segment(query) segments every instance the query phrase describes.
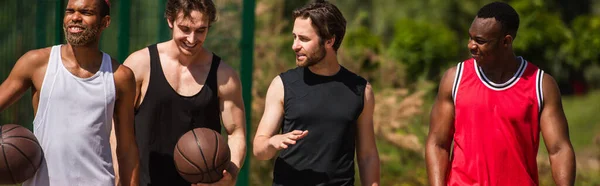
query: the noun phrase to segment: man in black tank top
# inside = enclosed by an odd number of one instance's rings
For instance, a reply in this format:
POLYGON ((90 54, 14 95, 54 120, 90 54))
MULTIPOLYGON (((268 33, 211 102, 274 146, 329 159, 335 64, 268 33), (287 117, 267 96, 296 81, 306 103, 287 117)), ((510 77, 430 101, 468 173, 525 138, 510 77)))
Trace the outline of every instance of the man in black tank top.
POLYGON ((265 160, 273 158, 280 149, 281 151, 275 163, 273 185, 324 186, 354 185, 354 156, 356 152, 362 186, 379 185, 379 159, 374 137, 373 121, 374 99, 370 84, 363 78, 349 71, 338 63, 336 53, 343 39, 346 21, 337 7, 321 0, 294 11, 295 22, 293 30, 294 42, 292 47, 296 54, 297 67, 281 74, 272 81, 266 96, 265 110, 255 135, 253 152, 258 159, 265 160))
POLYGON ((238 171, 243 163, 246 149, 245 138, 245 128, 244 105, 241 94, 241 83, 234 69, 221 61, 219 57, 206 49, 202 45, 206 38, 210 24, 215 21, 216 9, 212 0, 187 1, 181 0, 168 0, 165 13, 169 26, 172 30, 173 36, 171 40, 153 45, 135 52, 126 59, 125 64, 133 70, 136 78, 137 87, 135 121, 135 133, 140 153, 140 185, 191 185, 178 174, 174 163, 173 154, 176 143, 183 134, 194 128, 203 127, 212 129, 221 133, 221 120, 228 135, 228 142, 231 152, 231 162, 224 173, 224 177, 215 185, 234 185, 238 171))

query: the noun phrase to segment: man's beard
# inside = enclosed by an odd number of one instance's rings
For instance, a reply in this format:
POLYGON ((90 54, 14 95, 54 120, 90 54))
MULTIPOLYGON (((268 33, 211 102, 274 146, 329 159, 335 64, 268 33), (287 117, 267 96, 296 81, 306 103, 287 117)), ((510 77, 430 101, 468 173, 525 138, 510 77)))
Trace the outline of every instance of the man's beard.
POLYGON ((319 48, 314 52, 309 55, 306 55, 306 60, 304 63, 297 61, 297 66, 302 67, 307 67, 312 66, 316 64, 320 61, 324 59, 327 53, 327 52, 325 49, 324 45, 319 45, 319 48))
POLYGON ((63 30, 65 35, 65 39, 66 39, 68 43, 74 46, 84 46, 89 44, 95 41, 96 38, 100 31, 101 23, 94 25, 90 26, 84 25, 80 23, 72 23, 67 25, 63 25, 63 30), (83 28, 83 31, 79 33, 72 33, 68 32, 68 27, 70 26, 77 26, 83 28))

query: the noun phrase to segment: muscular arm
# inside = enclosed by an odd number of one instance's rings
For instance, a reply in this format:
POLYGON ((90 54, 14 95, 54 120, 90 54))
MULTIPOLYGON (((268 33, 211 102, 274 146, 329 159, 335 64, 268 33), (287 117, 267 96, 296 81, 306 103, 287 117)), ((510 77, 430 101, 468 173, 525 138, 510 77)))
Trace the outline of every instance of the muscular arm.
POLYGON ((149 79, 150 71, 150 63, 149 52, 147 48, 144 48, 133 53, 124 61, 123 65, 131 69, 134 75, 135 79, 135 107, 137 108, 141 103, 144 95, 141 91, 148 87, 147 86, 147 80, 149 79))
POLYGON ((256 132, 255 137, 253 141, 253 153, 256 158, 260 160, 267 160, 273 158, 277 152, 277 149, 270 145, 269 140, 271 137, 277 133, 282 121, 284 112, 283 107, 284 87, 281 79, 278 75, 271 83, 268 89, 265 102, 265 107, 263 115, 256 132))
POLYGON ((357 135, 357 158, 360 176, 362 185, 369 186, 378 186, 380 181, 380 162, 375 140, 373 122, 373 117, 375 101, 371 86, 369 83, 365 88, 364 105, 363 110, 358 119, 357 128, 358 126, 357 135))
MULTIPOLYGON (((7 108, 18 100, 24 94, 26 90, 34 85, 33 81, 32 79, 34 75, 40 68, 44 64, 48 64, 43 61, 47 61, 49 57, 49 49, 42 49, 30 51, 23 55, 15 64, 12 70, 6 80, 4 80, 0 86, 0 112, 4 111, 7 108)), ((37 88, 40 89, 41 87, 37 88)))
POLYGON ((454 105, 452 95, 452 87, 455 77, 456 69, 455 67, 446 71, 440 83, 439 90, 430 115, 430 126, 426 144, 426 157, 427 171, 430 185, 435 186, 439 186, 446 185, 446 176, 449 165, 449 157, 453 134, 454 132, 453 124, 454 118, 454 105))
POLYGON ((114 136, 116 140, 116 153, 118 165, 118 173, 119 183, 123 185, 138 185, 139 177, 139 156, 134 134, 134 110, 135 86, 135 81, 133 73, 130 69, 124 66, 120 65, 114 75, 117 93, 117 99, 115 104, 114 125, 114 136))
POLYGON ((552 170, 552 174, 556 185, 563 186, 569 186, 574 185, 576 169, 575 168, 575 154, 569 138, 568 124, 563 109, 559 89, 555 81, 551 76, 544 74, 543 81, 543 92, 544 102, 543 109, 541 113, 540 124, 541 130, 545 144, 547 148, 550 160, 552 170))
POLYGON ((239 77, 233 69, 225 63, 221 63, 219 67, 218 75, 220 108, 221 108, 221 114, 223 125, 228 134, 228 142, 231 152, 231 163, 227 170, 236 179, 239 170, 243 164, 246 152, 246 144, 245 140, 246 132, 245 125, 246 123, 245 118, 244 103, 242 97, 242 89, 239 77))
MULTIPOLYGON (((134 98, 136 108, 141 102, 141 88, 145 78, 147 78, 149 69, 149 58, 148 51, 145 47, 145 49, 140 50, 133 53, 126 59, 123 65, 130 69, 133 73, 135 78, 135 98, 134 98)), ((117 156, 117 142, 115 134, 115 126, 113 120, 113 130, 111 131, 111 135, 110 139, 113 161, 113 165, 115 173, 115 181, 116 185, 121 185, 120 180, 119 162, 117 156)))

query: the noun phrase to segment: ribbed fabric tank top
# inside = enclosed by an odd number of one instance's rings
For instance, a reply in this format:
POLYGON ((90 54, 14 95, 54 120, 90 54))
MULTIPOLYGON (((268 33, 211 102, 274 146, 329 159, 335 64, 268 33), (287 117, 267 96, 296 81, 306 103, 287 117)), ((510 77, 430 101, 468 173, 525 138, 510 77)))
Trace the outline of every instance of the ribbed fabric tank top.
POLYGON ((173 154, 175 146, 180 136, 194 128, 203 127, 212 129, 219 132, 221 131, 220 117, 220 110, 217 85, 217 70, 221 60, 218 56, 214 54, 209 72, 204 85, 198 93, 192 96, 181 96, 174 90, 168 82, 162 68, 156 44, 148 47, 150 55, 150 76, 149 83, 146 94, 141 104, 135 113, 135 127, 136 139, 140 154, 140 185, 184 185, 189 186, 190 184, 181 177, 176 170, 173 158, 173 154))
POLYGON ((332 76, 323 76, 312 73, 308 68, 299 67, 280 74, 284 87, 284 117, 282 127, 282 133, 287 133, 296 130, 309 130, 308 135, 286 149, 281 151, 275 163, 273 185, 278 186, 303 185, 320 186, 333 185, 338 186, 354 184, 354 161, 357 120, 362 112, 364 103, 364 92, 366 84, 366 80, 342 67, 338 73, 332 76))
POLYGON ((114 172, 109 139, 116 95, 110 55, 104 53, 100 69, 90 78, 80 78, 75 76, 65 68, 61 59, 61 45, 52 47, 40 94, 39 103, 34 121, 34 133, 44 152, 44 161, 34 177, 26 181, 23 185, 70 185, 74 186, 83 185, 89 185, 110 186, 114 185, 114 172))

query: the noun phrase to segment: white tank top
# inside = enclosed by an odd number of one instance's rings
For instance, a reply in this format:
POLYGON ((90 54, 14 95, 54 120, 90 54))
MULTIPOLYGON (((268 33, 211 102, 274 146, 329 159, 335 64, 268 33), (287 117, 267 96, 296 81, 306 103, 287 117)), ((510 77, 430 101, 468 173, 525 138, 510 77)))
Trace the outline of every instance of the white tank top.
POLYGON ((34 177, 26 181, 23 186, 31 185, 76 186, 80 185, 109 186, 114 186, 114 172, 109 139, 116 95, 110 55, 104 53, 101 66, 98 72, 89 78, 78 78, 65 68, 61 59, 61 45, 52 48, 40 94, 39 103, 34 121, 34 132, 44 152, 44 161, 34 177))

